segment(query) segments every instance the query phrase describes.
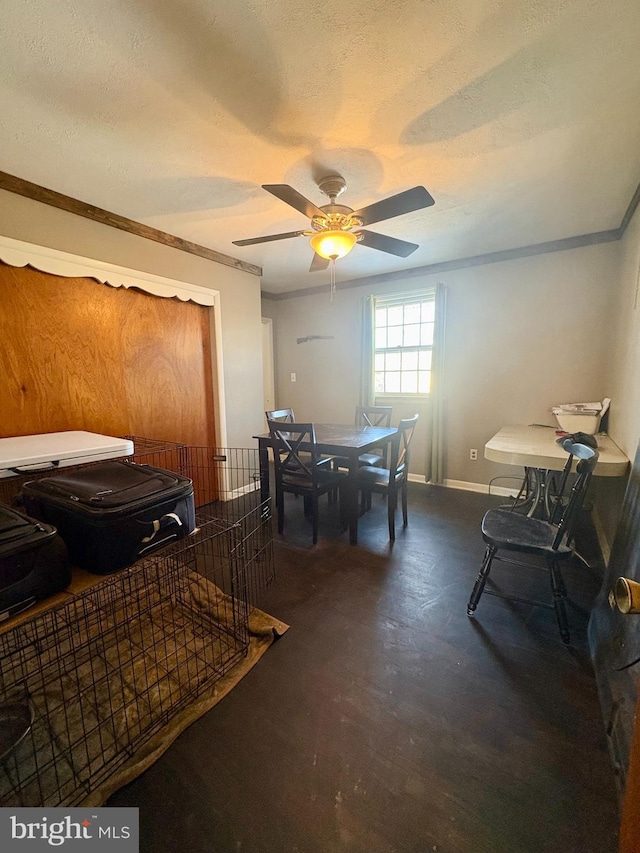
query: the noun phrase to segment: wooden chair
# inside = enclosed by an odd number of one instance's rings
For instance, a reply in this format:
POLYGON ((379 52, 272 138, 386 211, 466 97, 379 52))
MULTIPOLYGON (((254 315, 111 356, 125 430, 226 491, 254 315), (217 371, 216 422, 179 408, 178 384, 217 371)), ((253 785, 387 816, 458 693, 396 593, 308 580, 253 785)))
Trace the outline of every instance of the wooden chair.
POLYGON ((282 409, 269 411, 265 411, 265 416, 267 420, 277 421, 283 423, 290 423, 295 422, 295 416, 292 408, 284 408, 282 409))
POLYGON ((390 462, 388 469, 374 466, 361 466, 358 471, 358 487, 361 493, 361 505, 363 511, 370 506, 371 493, 375 492, 386 495, 388 504, 388 514, 389 536, 391 541, 395 541, 395 515, 399 493, 401 497, 403 518, 403 526, 406 527, 408 522, 407 503, 407 487, 409 468, 409 448, 419 416, 417 414, 410 418, 401 420, 398 426, 397 431, 391 442, 390 462))
MULTIPOLYGON (((391 422, 392 406, 376 406, 366 407, 356 406, 354 423, 356 427, 377 426, 390 427, 391 422)), ((364 453, 359 456, 359 466, 387 467, 387 461, 388 443, 383 447, 379 448, 380 453, 370 452, 364 453)), ((334 466, 344 468, 348 467, 348 461, 343 457, 334 457, 334 466)))
POLYGON ((565 604, 567 593, 558 563, 571 557, 574 552, 571 545, 574 524, 598 458, 598 452, 590 447, 578 443, 568 446, 563 445, 568 452, 579 459, 576 476, 568 500, 558 524, 518 513, 508 509, 493 509, 486 512, 482 521, 482 536, 487 546, 481 568, 474 585, 467 607, 467 615, 473 616, 483 592, 504 598, 554 609, 561 639, 569 644, 570 636, 565 604), (498 555, 502 551, 525 553, 544 558, 549 574, 552 596, 552 604, 500 593, 496 590, 484 588, 495 559, 513 566, 529 568, 535 567, 535 563, 527 563, 498 555))
MULTIPOLYGON (((392 406, 373 406, 365 407, 357 406, 355 416, 355 425, 362 427, 370 426, 375 427, 390 427, 391 423, 392 410, 392 406)), ((359 455, 359 462, 360 466, 386 467, 388 459, 388 445, 384 445, 380 453, 370 452, 359 455)))
POLYGON ((278 533, 284 533, 284 493, 291 493, 304 498, 305 515, 312 515, 313 535, 313 544, 317 544, 318 532, 318 499, 323 494, 335 495, 341 481, 345 479, 346 474, 321 463, 316 446, 315 429, 313 423, 284 423, 268 419, 269 430, 274 452, 275 484, 276 504, 278 519, 278 533), (305 450, 301 451, 301 444, 306 444, 305 450))
MULTIPOLYGON (((276 421, 282 423, 295 423, 295 416, 293 408, 284 408, 282 409, 269 411, 265 411, 267 422, 272 421, 276 421)), ((317 464, 326 465, 332 468, 333 457, 322 457, 317 460, 317 464)))

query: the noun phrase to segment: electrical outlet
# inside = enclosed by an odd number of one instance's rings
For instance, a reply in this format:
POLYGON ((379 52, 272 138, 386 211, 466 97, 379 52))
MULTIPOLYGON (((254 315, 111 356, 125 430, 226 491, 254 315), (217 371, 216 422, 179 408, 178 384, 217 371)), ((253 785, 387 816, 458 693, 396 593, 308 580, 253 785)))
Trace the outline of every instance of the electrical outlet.
POLYGON ((290 380, 293 384, 294 383, 297 381, 297 377, 295 372, 292 372, 290 375, 290 380))
POLYGON ((470 460, 475 461, 477 461, 478 457, 478 453, 477 449, 470 449, 470 460))

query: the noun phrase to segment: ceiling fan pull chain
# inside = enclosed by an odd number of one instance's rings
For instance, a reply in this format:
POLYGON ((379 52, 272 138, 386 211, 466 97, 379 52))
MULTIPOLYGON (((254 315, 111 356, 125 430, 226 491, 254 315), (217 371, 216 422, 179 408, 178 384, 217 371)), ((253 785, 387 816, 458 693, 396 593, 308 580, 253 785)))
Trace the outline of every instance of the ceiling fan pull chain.
POLYGON ((336 262, 336 258, 332 256, 330 266, 330 301, 333 301, 333 298, 336 291, 336 275, 335 270, 336 262))

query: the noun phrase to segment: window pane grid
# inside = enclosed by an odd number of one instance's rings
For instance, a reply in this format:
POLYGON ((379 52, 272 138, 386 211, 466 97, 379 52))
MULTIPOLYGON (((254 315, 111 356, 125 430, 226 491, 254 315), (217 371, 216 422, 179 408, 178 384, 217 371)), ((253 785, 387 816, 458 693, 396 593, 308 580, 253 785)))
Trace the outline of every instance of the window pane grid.
POLYGON ((375 313, 375 337, 374 380, 375 392, 381 394, 428 394, 430 390, 435 313, 435 300, 431 297, 411 298, 376 306, 375 313))

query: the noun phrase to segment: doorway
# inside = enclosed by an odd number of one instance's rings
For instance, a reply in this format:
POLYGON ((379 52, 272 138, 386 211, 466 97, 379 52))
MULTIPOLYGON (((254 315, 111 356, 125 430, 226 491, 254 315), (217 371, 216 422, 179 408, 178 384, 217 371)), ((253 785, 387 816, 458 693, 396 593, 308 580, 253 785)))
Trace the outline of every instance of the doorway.
POLYGON ((273 322, 271 318, 262 317, 262 351, 264 402, 264 411, 269 411, 276 408, 275 399, 275 382, 274 359, 273 332, 273 322))

